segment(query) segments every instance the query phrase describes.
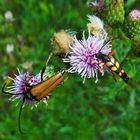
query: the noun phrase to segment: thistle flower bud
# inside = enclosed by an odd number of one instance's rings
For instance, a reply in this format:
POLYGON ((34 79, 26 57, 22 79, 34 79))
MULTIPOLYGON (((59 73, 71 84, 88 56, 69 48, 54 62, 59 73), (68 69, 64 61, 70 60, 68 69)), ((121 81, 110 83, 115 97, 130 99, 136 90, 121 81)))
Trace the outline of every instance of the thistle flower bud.
POLYGON ((133 10, 129 13, 129 17, 133 20, 140 20, 140 11, 135 9, 133 10))
POLYGON ((110 0, 110 3, 108 9, 108 18, 107 19, 109 24, 112 25, 122 24, 124 21, 124 13, 125 15, 124 6, 124 0, 110 0))
POLYGON ((128 37, 132 40, 138 42, 140 42, 140 11, 135 9, 131 11, 128 16, 127 24, 126 28, 127 28, 128 37))
POLYGON ((55 48, 55 52, 57 53, 61 53, 68 54, 70 51, 70 46, 73 42, 73 36, 69 33, 63 30, 60 31, 54 34, 52 41, 52 45, 53 44, 55 48))

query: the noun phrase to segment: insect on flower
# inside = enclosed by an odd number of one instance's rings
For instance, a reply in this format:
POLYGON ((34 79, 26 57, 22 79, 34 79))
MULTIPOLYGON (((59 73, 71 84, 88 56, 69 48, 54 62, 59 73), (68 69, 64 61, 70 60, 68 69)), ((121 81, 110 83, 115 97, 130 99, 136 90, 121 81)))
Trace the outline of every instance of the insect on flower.
POLYGON ((83 83, 84 83, 86 78, 96 78, 96 83, 98 80, 98 72, 100 72, 103 76, 105 72, 105 71, 109 71, 112 75, 115 80, 116 81, 115 77, 112 72, 118 73, 117 74, 127 83, 129 78, 128 77, 124 71, 120 66, 118 62, 111 56, 109 55, 111 52, 111 45, 109 40, 107 43, 106 38, 105 38, 98 36, 93 36, 89 35, 87 39, 83 36, 83 39, 78 41, 75 35, 74 43, 72 45, 71 50, 67 58, 64 58, 63 61, 69 63, 71 67, 67 70, 68 72, 73 73, 77 72, 84 78, 83 83))
POLYGON ((48 99, 50 93, 62 82, 63 82, 64 78, 64 70, 63 70, 52 76, 48 79, 43 80, 44 78, 45 66, 40 73, 36 75, 35 76, 28 73, 23 73, 23 74, 19 72, 19 75, 15 75, 17 76, 13 79, 13 85, 8 87, 7 86, 7 90, 5 90, 6 82, 2 88, 2 91, 3 93, 11 95, 12 100, 18 99, 22 101, 21 106, 19 112, 19 123, 18 121, 19 131, 22 133, 20 122, 20 118, 22 109, 24 105, 36 106, 40 101, 46 101, 46 99, 48 99))
POLYGON ((113 73, 111 72, 114 72, 123 79, 125 83, 128 83, 129 78, 125 72, 120 66, 120 64, 115 60, 116 59, 111 56, 107 55, 102 52, 102 49, 108 44, 110 44, 110 41, 106 41, 108 42, 104 43, 104 45, 102 46, 97 54, 95 54, 97 58, 101 59, 102 61, 103 62, 104 62, 109 69, 112 75, 112 76, 116 82, 116 79, 113 73))
MULTIPOLYGON (((64 62, 68 62, 69 63, 71 67, 67 70, 68 72, 73 73, 78 72, 76 73, 80 74, 83 79, 83 83, 84 83, 86 78, 96 78, 96 83, 98 80, 98 72, 100 72, 103 76, 104 74, 105 69, 104 65, 105 65, 102 61, 102 60, 98 58, 93 54, 97 54, 102 46, 105 40, 103 39, 105 38, 101 38, 98 36, 93 36, 89 35, 87 39, 85 37, 83 33, 83 38, 82 40, 78 40, 75 35, 74 42, 71 47, 71 50, 68 56, 68 57, 63 59, 64 62)), ((108 54, 110 51, 111 47, 107 44, 104 48, 103 50, 105 54, 108 54)))
POLYGON ((112 46, 110 42, 111 41, 105 41, 108 40, 107 33, 104 28, 104 25, 100 18, 96 17, 98 16, 91 15, 93 16, 88 15, 88 16, 90 23, 87 24, 88 30, 90 35, 91 34, 93 36, 97 36, 101 39, 99 40, 104 40, 104 44, 103 42, 102 46, 100 45, 97 47, 101 49, 98 49, 98 51, 96 51, 93 55, 94 58, 100 59, 102 63, 103 63, 108 67, 109 71, 116 82, 116 79, 113 73, 111 72, 115 72, 116 73, 127 83, 129 79, 128 77, 122 68, 121 68, 119 63, 110 55, 109 55, 111 52, 111 48, 110 47, 112 46), (107 45, 110 49, 109 51, 106 51, 107 47, 107 45))

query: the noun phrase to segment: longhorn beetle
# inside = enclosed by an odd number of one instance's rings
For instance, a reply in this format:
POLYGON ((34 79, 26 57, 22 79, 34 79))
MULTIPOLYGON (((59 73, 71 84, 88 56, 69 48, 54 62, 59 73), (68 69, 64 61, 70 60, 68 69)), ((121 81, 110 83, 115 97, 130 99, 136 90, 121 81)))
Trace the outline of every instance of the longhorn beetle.
POLYGON ((106 41, 108 42, 105 42, 99 51, 96 55, 96 57, 102 60, 102 62, 104 62, 111 72, 111 73, 115 81, 116 81, 116 79, 113 73, 112 72, 114 72, 120 77, 124 80, 125 83, 128 83, 129 78, 125 72, 120 66, 120 65, 113 57, 102 53, 101 51, 105 45, 109 44, 110 42, 111 41, 106 41))

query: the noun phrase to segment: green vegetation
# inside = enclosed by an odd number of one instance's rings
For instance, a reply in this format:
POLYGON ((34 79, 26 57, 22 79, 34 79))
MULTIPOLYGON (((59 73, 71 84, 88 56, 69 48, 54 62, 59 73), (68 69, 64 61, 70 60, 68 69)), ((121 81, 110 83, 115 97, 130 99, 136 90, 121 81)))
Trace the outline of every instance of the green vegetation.
MULTIPOLYGON (((108 72, 104 77, 99 76, 99 81, 95 85, 95 79, 86 80, 85 84, 82 83, 83 79, 77 74, 70 74, 68 79, 55 90, 52 95, 50 100, 48 102, 48 106, 42 103, 36 108, 32 110, 27 107, 22 110, 21 123, 23 129, 27 134, 22 136, 18 131, 18 121, 19 105, 16 107, 14 102, 9 101, 9 97, 1 93, 0 96, 0 140, 18 140, 22 139, 33 140, 83 140, 140 140, 140 127, 139 123, 140 119, 140 72, 139 74, 140 66, 140 50, 137 43, 127 38, 125 34, 125 21, 122 25, 109 25, 108 23, 107 29, 111 38, 119 36, 117 40, 113 40, 113 50, 115 50, 115 57, 123 66, 130 78, 130 82, 127 86, 116 74, 117 82, 115 82, 108 72)), ((13 0, 0 0, 0 74, 0 84, 2 85, 7 75, 10 76, 17 72, 17 67, 21 70, 26 71, 24 64, 27 62, 33 65, 31 69, 32 73, 38 73, 45 64, 49 54, 51 53, 53 49, 51 43, 51 39, 54 33, 62 29, 69 29, 78 32, 79 37, 84 29, 86 29, 87 19, 86 14, 93 14, 87 6, 87 0, 51 0, 31 0, 27 1, 13 0), (4 14, 10 10, 13 14, 13 22, 5 21, 4 14), (14 51, 11 53, 7 53, 6 48, 7 44, 14 44, 14 51)), ((128 0, 125 4, 125 16, 127 17, 128 13, 134 8, 140 9, 139 0, 128 0)), ((56 56, 50 60, 49 65, 53 65, 57 72, 63 65, 61 60, 56 56)), ((105 13, 100 15, 107 26, 107 13, 105 9, 105 13)), ((107 6, 109 1, 105 0, 106 2, 105 6, 107 6)), ((108 19, 112 20, 113 18, 108 19)))

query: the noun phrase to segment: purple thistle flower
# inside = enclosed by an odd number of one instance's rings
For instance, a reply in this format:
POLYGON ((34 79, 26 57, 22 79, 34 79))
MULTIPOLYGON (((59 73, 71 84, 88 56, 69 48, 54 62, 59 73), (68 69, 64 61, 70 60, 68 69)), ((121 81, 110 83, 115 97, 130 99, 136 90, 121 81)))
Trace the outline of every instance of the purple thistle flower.
MULTIPOLYGON (((41 82, 41 75, 40 73, 36 75, 34 75, 27 73, 20 73, 20 72, 18 69, 19 74, 14 76, 16 77, 14 79, 10 78, 13 80, 13 84, 10 86, 6 88, 8 88, 7 92, 13 93, 14 95, 11 95, 13 96, 9 99, 13 101, 17 99, 18 100, 23 101, 23 99, 26 95, 30 88, 31 90, 32 86, 34 86, 41 82), (16 93, 18 95, 15 95, 16 93)), ((25 98, 24 106, 25 105, 31 105, 33 108, 33 106, 37 106, 38 101, 32 99, 32 100, 28 98, 25 98)))
POLYGON ((129 17, 134 20, 139 20, 140 18, 140 11, 136 9, 132 10, 129 14, 129 17))
POLYGON ((104 45, 105 42, 105 40, 104 38, 100 38, 97 36, 89 36, 86 40, 85 38, 82 40, 77 40, 77 38, 75 37, 73 45, 71 45, 71 49, 70 54, 68 57, 68 58, 63 59, 64 62, 69 62, 71 66, 67 71, 71 73, 75 73, 76 72, 79 74, 84 78, 83 83, 84 83, 86 78, 96 78, 96 83, 98 80, 98 71, 101 72, 102 75, 104 75, 104 71, 106 70, 105 64, 103 63, 101 59, 97 58, 96 56, 99 51, 104 54, 108 55, 111 50, 110 46, 111 45, 107 43, 107 44, 104 45), (103 44, 104 46, 103 48, 102 49, 103 44))

